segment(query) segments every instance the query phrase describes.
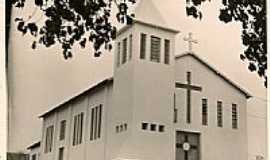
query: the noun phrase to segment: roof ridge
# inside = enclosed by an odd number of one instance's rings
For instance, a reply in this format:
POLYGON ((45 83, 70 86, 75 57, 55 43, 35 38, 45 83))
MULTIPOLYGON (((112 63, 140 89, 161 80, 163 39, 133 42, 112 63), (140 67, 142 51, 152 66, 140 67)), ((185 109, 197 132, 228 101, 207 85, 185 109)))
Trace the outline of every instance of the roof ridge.
MULTIPOLYGON (((186 56, 191 56, 198 60, 201 64, 205 65, 205 66, 223 79, 233 87, 239 91, 247 97, 245 98, 249 98, 253 96, 244 89, 234 82, 228 78, 222 73, 220 72, 208 63, 193 52, 184 52, 184 54, 177 55, 176 54, 175 59, 179 59, 186 56)), ((85 93, 86 92, 87 92, 105 84, 108 82, 112 82, 113 80, 113 75, 112 77, 106 78, 103 80, 92 85, 86 89, 72 96, 71 96, 62 102, 61 102, 50 109, 46 112, 40 115, 39 118, 41 118, 54 111, 68 102, 85 93)))
POLYGON ((135 20, 151 23, 157 25, 167 25, 167 23, 155 4, 152 0, 140 0, 140 1, 136 7, 134 12, 135 14, 135 20))
POLYGON ((108 82, 114 81, 113 80, 113 76, 112 76, 108 78, 106 78, 94 84, 89 87, 88 87, 85 89, 71 96, 70 96, 61 102, 55 105, 52 108, 40 115, 37 117, 41 118, 45 116, 55 110, 59 108, 58 107, 62 106, 68 102, 83 94, 100 86, 107 83, 108 82))
POLYGON ((186 56, 191 56, 198 60, 200 63, 204 65, 209 69, 219 76, 227 82, 236 89, 238 90, 246 96, 246 98, 251 98, 252 96, 249 92, 244 89, 237 84, 231 80, 226 76, 224 75, 226 74, 222 73, 214 67, 208 63, 199 56, 193 52, 189 52, 190 51, 186 52, 182 53, 184 54, 177 55, 176 54, 175 59, 179 59, 186 56))

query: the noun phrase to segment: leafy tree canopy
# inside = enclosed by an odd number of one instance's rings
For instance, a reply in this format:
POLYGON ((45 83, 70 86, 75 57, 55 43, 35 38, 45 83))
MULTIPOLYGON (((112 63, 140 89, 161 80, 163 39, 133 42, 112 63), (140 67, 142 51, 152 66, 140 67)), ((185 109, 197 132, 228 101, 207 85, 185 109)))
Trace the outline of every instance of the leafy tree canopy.
MULTIPOLYGON (((240 59, 248 62, 248 69, 252 72, 257 72, 257 74, 265 80, 265 86, 267 86, 267 77, 266 73, 267 67, 267 43, 266 20, 266 0, 222 0, 223 7, 220 10, 219 20, 225 23, 234 22, 240 22, 242 26, 242 33, 241 37, 242 39, 242 43, 245 47, 244 53, 240 53, 240 59)), ((187 4, 186 10, 187 15, 192 16, 195 18, 202 19, 202 13, 199 8, 206 0, 186 0, 187 4)))
MULTIPOLYGON (((64 59, 72 58, 72 52, 71 50, 74 44, 78 43, 83 49, 88 42, 92 42, 95 51, 94 56, 98 57, 102 54, 101 49, 110 50, 112 49, 112 42, 116 37, 117 28, 112 23, 110 17, 115 16, 118 22, 129 25, 132 21, 134 15, 129 13, 129 7, 134 4, 136 0, 35 0, 35 7, 39 8, 46 17, 44 25, 40 26, 30 20, 26 20, 22 17, 18 17, 14 20, 17 22, 17 29, 24 34, 28 33, 37 38, 32 44, 32 48, 35 49, 37 44, 41 44, 47 47, 52 46, 58 42, 62 47, 64 59), (117 9, 116 15, 112 15, 112 9, 113 5, 116 5, 117 9)), ((267 77, 266 73, 267 67, 267 55, 266 10, 266 0, 222 0, 223 7, 220 10, 219 20, 225 23, 234 22, 240 22, 242 25, 242 43, 245 47, 244 53, 240 53, 240 59, 248 62, 248 67, 251 72, 256 72, 261 77, 265 79, 265 86, 267 86, 267 77)), ((200 9, 201 5, 207 0, 186 0, 186 12, 188 16, 192 16, 197 19, 202 19, 203 15, 200 9)), ((25 6, 25 0, 12 0, 13 7, 22 8, 25 6)))
MULTIPOLYGON (((71 58, 72 54, 71 49, 77 41, 83 49, 85 47, 87 42, 92 42, 95 50, 95 56, 97 57, 101 55, 101 47, 104 46, 108 50, 112 50, 112 40, 116 38, 116 34, 117 30, 115 26, 113 26, 110 18, 112 13, 112 5, 117 4, 118 11, 115 16, 120 23, 130 24, 132 21, 132 14, 128 14, 128 9, 130 5, 135 3, 135 0, 35 0, 35 6, 42 10, 46 18, 44 25, 40 27, 34 22, 30 22, 18 16, 15 20, 17 23, 17 29, 24 34, 29 33, 38 39, 32 43, 32 49, 36 48, 37 43, 42 44, 47 47, 49 47, 57 43, 61 44, 63 53, 65 59, 71 58)), ((23 8, 25 4, 25 0, 13 0, 14 7, 23 8)))

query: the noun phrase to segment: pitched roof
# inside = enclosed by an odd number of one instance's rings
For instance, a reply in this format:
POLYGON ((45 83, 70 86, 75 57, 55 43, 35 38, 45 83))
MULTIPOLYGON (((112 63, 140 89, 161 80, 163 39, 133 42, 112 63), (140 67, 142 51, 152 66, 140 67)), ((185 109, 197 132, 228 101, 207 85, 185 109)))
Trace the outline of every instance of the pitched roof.
MULTIPOLYGON (((193 53, 188 52, 183 54, 175 56, 175 58, 176 60, 181 58, 183 57, 190 56, 194 58, 199 61, 199 62, 205 66, 211 71, 221 78, 230 85, 244 95, 245 95, 246 98, 251 98, 252 96, 248 92, 232 81, 223 74, 219 72, 219 71, 203 60, 200 57, 193 53)), ((42 118, 47 115, 59 109, 65 105, 63 104, 65 104, 76 98, 85 93, 91 91, 104 85, 108 84, 108 82, 113 82, 113 77, 111 77, 103 80, 88 88, 70 97, 56 105, 46 112, 40 115, 39 118, 42 118)))
MULTIPOLYGON (((169 27, 160 12, 155 5, 152 0, 140 0, 140 1, 136 7, 134 13, 135 13, 135 17, 133 20, 133 24, 139 24, 158 29, 175 33, 179 33, 180 31, 177 30, 169 27)), ((117 35, 119 35, 130 28, 133 25, 125 25, 124 27, 120 28, 120 29, 117 33, 117 35)))
POLYGON ((180 33, 180 31, 172 28, 166 27, 161 25, 157 25, 155 24, 142 21, 138 20, 134 19, 136 20, 133 20, 133 23, 132 25, 126 25, 120 29, 119 30, 117 33, 117 36, 124 32, 130 28, 131 28, 133 24, 140 24, 143 25, 153 28, 158 29, 165 31, 171 32, 174 33, 180 33))
POLYGON ((41 142, 39 141, 37 142, 36 142, 27 147, 28 151, 29 150, 40 147, 41 142))
POLYGON ((157 8, 153 1, 154 0, 140 0, 140 1, 135 9, 134 14, 135 12, 135 18, 136 20, 146 22, 157 25, 166 25, 166 21, 165 20, 158 9, 157 8))
POLYGON ((49 110, 39 116, 39 118, 42 118, 47 115, 59 109, 65 105, 63 104, 65 104, 75 99, 81 95, 82 95, 87 92, 93 91, 93 90, 105 85, 108 84, 108 83, 113 81, 113 80, 112 76, 111 78, 107 78, 89 87, 68 98, 56 105, 49 110))
POLYGON ((230 85, 244 95, 245 95, 246 98, 250 98, 253 96, 241 87, 232 81, 223 74, 216 69, 208 63, 200 58, 199 56, 192 52, 186 52, 186 53, 179 55, 178 55, 174 58, 179 59, 183 57, 190 56, 194 58, 199 61, 199 62, 205 66, 211 71, 221 78, 230 85))

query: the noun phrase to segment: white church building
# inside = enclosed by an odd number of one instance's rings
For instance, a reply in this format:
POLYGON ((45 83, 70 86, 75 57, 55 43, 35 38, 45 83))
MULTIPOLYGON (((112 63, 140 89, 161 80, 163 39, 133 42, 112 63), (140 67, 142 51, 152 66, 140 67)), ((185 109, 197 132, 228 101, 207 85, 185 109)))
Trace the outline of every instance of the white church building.
MULTIPOLYGON (((40 116, 43 120, 42 135, 39 151, 39 156, 34 159, 45 160, 247 160, 248 155, 247 142, 247 111, 246 104, 251 95, 226 77, 191 51, 175 56, 182 51, 175 51, 175 37, 179 32, 162 24, 162 19, 157 19, 157 23, 136 19, 132 25, 126 26, 119 30, 115 43, 114 76, 99 82, 73 97, 67 99, 40 116)), ((156 16, 154 6, 149 15, 147 9, 144 16, 156 16)), ((141 5, 151 5, 151 0, 143 0, 141 5)))

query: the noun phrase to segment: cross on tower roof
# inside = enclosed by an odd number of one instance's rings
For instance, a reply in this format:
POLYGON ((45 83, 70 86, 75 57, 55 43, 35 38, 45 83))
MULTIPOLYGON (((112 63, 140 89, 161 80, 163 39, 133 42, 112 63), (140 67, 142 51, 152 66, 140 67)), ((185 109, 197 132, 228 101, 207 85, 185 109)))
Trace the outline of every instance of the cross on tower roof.
POLYGON ((193 33, 189 32, 188 37, 184 37, 184 39, 183 40, 188 42, 188 50, 189 52, 193 52, 192 49, 192 43, 196 44, 199 42, 197 40, 192 38, 192 34, 193 33))

